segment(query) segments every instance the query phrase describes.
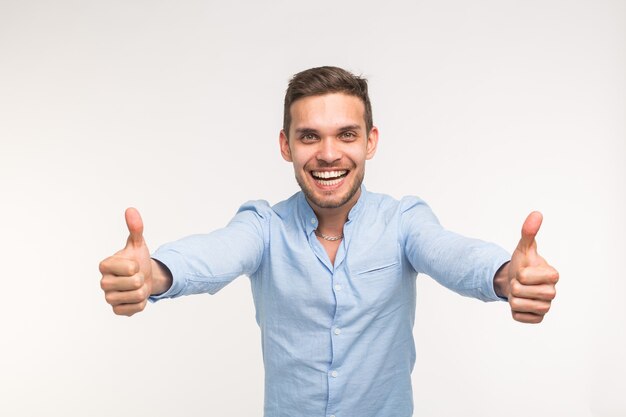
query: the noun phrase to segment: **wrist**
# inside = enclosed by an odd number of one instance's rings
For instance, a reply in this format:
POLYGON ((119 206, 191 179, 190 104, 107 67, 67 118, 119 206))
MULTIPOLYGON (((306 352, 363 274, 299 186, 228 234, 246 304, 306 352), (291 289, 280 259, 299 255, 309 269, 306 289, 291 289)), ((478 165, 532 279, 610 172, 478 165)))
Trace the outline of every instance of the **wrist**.
POLYGON ((497 296, 503 298, 508 299, 510 294, 510 281, 508 272, 509 270, 510 261, 504 264, 499 268, 494 277, 493 282, 494 290, 497 296))
POLYGON ((156 260, 151 258, 151 266, 152 284, 151 295, 158 295, 163 293, 167 291, 172 286, 173 278, 171 273, 168 267, 160 262, 156 260))

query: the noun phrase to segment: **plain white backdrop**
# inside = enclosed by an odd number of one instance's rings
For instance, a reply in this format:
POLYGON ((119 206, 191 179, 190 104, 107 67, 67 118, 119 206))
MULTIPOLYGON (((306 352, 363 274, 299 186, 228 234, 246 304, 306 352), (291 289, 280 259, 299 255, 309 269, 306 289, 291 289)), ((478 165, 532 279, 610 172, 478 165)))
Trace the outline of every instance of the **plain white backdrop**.
POLYGON ((131 318, 114 316, 99 287, 98 262, 125 244, 124 208, 135 205, 143 215, 149 248, 189 234, 208 232, 224 225, 245 200, 263 198, 275 204, 297 190, 291 166, 280 158, 278 144, 284 90, 291 74, 313 66, 337 65, 368 77, 375 121, 381 132, 378 155, 367 166, 367 189, 397 196, 415 194, 429 202, 445 226, 460 233, 493 241, 513 251, 525 216, 536 208, 546 217, 538 238, 540 253, 561 272, 557 298, 543 323, 533 327, 512 321, 507 303, 482 303, 449 292, 424 275, 419 277, 416 324, 417 362, 413 375, 416 416, 532 416, 603 417, 626 415, 626 285, 622 265, 626 257, 626 1, 326 1, 223 2, 211 1, 0 1, 0 253, 2 277, 0 309, 0 416, 262 416, 263 371, 259 336, 247 277, 240 277, 215 296, 203 295, 160 302, 131 318))

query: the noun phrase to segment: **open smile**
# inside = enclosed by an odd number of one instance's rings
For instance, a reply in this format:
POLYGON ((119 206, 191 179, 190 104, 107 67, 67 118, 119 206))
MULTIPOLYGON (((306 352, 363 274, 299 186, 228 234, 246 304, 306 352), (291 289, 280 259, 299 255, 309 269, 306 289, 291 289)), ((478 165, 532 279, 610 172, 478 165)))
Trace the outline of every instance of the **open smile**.
POLYGON ((319 171, 313 171, 310 172, 316 184, 323 187, 331 187, 340 184, 350 171, 348 170, 319 171))

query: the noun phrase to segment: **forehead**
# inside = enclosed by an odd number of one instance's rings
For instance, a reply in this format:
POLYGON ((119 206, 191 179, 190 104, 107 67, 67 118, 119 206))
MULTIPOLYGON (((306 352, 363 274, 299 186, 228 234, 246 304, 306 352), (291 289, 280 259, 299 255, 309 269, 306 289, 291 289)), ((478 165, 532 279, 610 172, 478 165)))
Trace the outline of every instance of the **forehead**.
POLYGON ((292 104, 290 109, 292 122, 291 123, 291 129, 295 129, 303 127, 314 128, 318 129, 338 127, 357 124, 360 125, 365 125, 364 115, 365 111, 364 105, 361 99, 355 96, 342 93, 332 93, 328 94, 305 97, 297 100, 292 104))

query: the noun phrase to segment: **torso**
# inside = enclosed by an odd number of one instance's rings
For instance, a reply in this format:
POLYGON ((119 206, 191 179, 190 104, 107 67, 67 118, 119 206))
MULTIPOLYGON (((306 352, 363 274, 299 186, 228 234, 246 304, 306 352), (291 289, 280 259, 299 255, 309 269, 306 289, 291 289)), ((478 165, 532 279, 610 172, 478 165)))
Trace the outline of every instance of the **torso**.
POLYGON ((329 241, 322 238, 318 236, 319 237, 317 237, 319 241, 324 248, 332 264, 334 265, 335 258, 339 247, 342 241, 342 240, 333 241, 329 241))

